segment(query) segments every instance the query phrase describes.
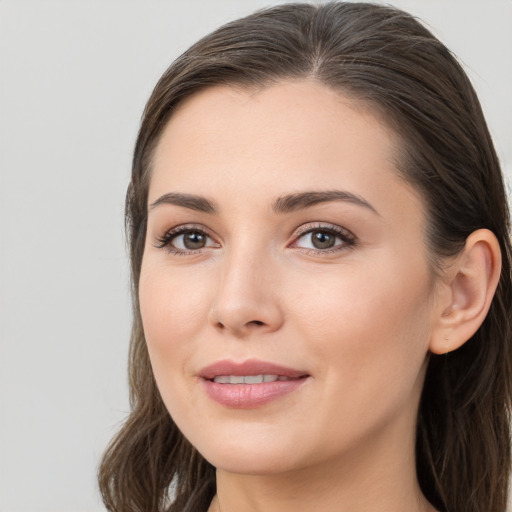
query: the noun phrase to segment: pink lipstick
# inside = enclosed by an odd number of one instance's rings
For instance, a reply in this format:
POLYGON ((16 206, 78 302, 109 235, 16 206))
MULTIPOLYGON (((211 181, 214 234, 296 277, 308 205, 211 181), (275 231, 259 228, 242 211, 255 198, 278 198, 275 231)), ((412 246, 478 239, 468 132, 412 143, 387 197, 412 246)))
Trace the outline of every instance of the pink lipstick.
POLYGON ((294 391, 304 384, 309 376, 306 372, 259 360, 249 360, 242 363, 237 363, 225 360, 215 363, 204 368, 199 375, 209 397, 220 404, 230 408, 236 408, 245 409, 258 407, 294 391))

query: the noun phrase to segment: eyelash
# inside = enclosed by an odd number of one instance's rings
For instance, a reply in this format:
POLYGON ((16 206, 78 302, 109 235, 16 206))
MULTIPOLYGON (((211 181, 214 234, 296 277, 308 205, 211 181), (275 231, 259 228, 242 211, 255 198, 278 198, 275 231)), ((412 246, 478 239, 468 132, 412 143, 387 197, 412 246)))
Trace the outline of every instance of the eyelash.
POLYGON ((331 248, 325 249, 310 249, 302 248, 308 254, 318 254, 322 255, 334 253, 349 249, 355 246, 357 241, 355 235, 348 230, 334 225, 329 225, 318 223, 317 224, 313 223, 302 226, 299 231, 294 237, 294 245, 299 240, 309 234, 316 232, 327 233, 335 237, 340 239, 342 243, 331 248))
MULTIPOLYGON (((331 248, 325 249, 313 249, 301 248, 308 254, 318 254, 325 255, 353 248, 356 244, 356 237, 348 230, 334 225, 316 224, 308 224, 301 227, 298 233, 294 237, 294 241, 289 246, 293 247, 301 238, 311 233, 318 232, 328 233, 340 239, 342 243, 331 248)), ((197 225, 183 225, 168 231, 162 236, 157 238, 157 242, 155 246, 160 249, 166 248, 168 252, 175 255, 184 256, 201 253, 204 248, 186 250, 178 249, 172 245, 172 241, 177 237, 183 234, 194 233, 213 239, 209 233, 201 226, 197 225)))
POLYGON ((194 233, 202 235, 211 239, 211 235, 201 226, 197 225, 183 225, 168 231, 162 236, 157 238, 157 242, 156 247, 161 249, 166 248, 169 253, 176 255, 184 256, 201 253, 201 249, 187 250, 178 249, 172 245, 172 241, 177 237, 183 234, 194 233))

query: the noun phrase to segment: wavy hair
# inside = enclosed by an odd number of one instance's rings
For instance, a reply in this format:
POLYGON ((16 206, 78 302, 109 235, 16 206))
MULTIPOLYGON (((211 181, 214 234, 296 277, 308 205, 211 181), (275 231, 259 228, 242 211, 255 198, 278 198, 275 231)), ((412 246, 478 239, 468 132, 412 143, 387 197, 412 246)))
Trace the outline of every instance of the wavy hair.
POLYGON ((177 512, 206 510, 215 492, 214 468, 192 447, 172 421, 162 401, 153 376, 144 337, 138 301, 138 286, 146 232, 148 187, 153 153, 163 130, 177 105, 203 88, 223 84, 260 88, 285 79, 310 78, 358 100, 380 115, 401 138, 401 152, 397 165, 398 173, 420 193, 426 205, 428 223, 426 237, 434 269, 443 257, 458 254, 471 232, 483 227, 492 231, 500 243, 503 267, 500 281, 488 315, 477 333, 460 348, 446 356, 430 355, 418 416, 416 439, 416 461, 419 484, 427 499, 441 512, 505 512, 510 464, 511 348, 512 286, 509 212, 499 162, 476 93, 461 66, 447 48, 413 17, 395 8, 370 4, 334 2, 322 5, 290 4, 269 8, 223 26, 191 47, 169 67, 157 84, 145 108, 134 152, 132 174, 126 197, 126 222, 130 250, 134 316, 129 363, 131 414, 104 454, 98 475, 105 507, 112 512, 177 512))

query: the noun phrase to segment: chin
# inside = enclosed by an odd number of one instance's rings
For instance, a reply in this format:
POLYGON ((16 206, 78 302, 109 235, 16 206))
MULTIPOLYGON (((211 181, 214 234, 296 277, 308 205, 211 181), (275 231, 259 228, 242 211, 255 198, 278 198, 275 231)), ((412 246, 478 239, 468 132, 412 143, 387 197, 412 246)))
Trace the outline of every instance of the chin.
POLYGON ((281 456, 275 453, 267 454, 257 450, 252 451, 246 450, 244 453, 228 451, 221 453, 213 453, 210 458, 204 454, 203 455, 216 469, 235 474, 246 475, 257 475, 261 476, 285 473, 297 469, 294 464, 290 461, 289 456, 281 456))
POLYGON ((283 473, 291 470, 298 465, 297 450, 279 436, 273 439, 255 434, 251 436, 217 435, 210 431, 210 437, 206 439, 190 439, 192 443, 203 457, 216 468, 231 473, 253 475, 265 475, 283 473), (294 454, 293 460, 290 454, 294 454))

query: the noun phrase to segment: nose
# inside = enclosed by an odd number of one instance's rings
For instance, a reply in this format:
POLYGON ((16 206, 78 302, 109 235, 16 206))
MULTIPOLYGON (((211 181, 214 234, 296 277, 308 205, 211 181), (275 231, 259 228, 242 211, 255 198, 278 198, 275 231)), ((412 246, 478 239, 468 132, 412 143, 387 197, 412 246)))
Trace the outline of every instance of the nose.
POLYGON ((216 291, 209 314, 209 323, 217 330, 231 334, 241 338, 254 334, 264 334, 277 331, 283 325, 283 314, 278 295, 279 269, 264 257, 255 254, 239 253, 234 252, 224 262, 217 281, 216 291))

